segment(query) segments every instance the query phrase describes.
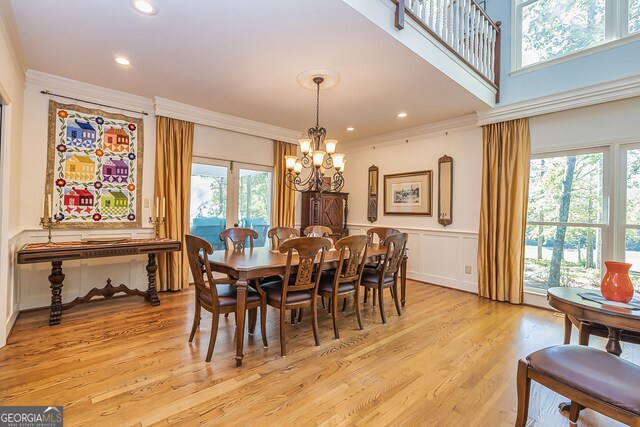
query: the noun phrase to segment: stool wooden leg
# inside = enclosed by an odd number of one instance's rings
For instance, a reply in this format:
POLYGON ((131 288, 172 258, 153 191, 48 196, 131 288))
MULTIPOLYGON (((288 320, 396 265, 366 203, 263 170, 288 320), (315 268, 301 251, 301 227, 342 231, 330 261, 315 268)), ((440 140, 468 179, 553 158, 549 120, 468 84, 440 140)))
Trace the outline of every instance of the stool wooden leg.
POLYGON ((569 417, 569 421, 574 424, 576 424, 578 420, 580 413, 580 411, 585 408, 584 407, 577 403, 573 401, 572 400, 570 407, 569 417))
POLYGON ((525 427, 528 419, 528 411, 530 392, 530 384, 531 380, 528 376, 528 364, 523 360, 518 360, 517 381, 517 393, 518 399, 517 414, 515 426, 518 427, 525 427))

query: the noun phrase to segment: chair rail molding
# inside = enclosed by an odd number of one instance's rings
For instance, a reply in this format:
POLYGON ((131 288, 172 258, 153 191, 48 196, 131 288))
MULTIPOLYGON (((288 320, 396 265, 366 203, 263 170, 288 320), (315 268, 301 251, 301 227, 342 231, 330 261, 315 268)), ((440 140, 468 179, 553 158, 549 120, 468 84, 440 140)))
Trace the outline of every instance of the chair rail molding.
POLYGON ((570 90, 528 100, 497 106, 487 110, 477 111, 477 122, 479 126, 521 118, 530 117, 584 107, 629 98, 640 96, 640 75, 625 78, 570 90))
POLYGON ((242 118, 221 113, 193 106, 169 99, 159 97, 155 97, 155 114, 158 115, 192 122, 198 124, 265 138, 286 141, 284 142, 296 143, 300 135, 299 131, 288 129, 265 123, 242 118))

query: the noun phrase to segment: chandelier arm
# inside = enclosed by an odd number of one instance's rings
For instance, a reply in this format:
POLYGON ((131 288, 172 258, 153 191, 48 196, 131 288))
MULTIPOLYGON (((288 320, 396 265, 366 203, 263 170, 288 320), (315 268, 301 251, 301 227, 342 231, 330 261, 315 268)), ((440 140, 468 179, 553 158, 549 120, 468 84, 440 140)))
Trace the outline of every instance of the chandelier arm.
POLYGON ((330 169, 334 167, 334 165, 332 157, 328 156, 326 156, 323 160, 323 162, 322 167, 326 169, 330 169))
POLYGON ((312 158, 311 160, 310 156, 303 156, 301 160, 300 158, 300 163, 302 164, 303 168, 308 169, 311 167, 312 167, 312 158))

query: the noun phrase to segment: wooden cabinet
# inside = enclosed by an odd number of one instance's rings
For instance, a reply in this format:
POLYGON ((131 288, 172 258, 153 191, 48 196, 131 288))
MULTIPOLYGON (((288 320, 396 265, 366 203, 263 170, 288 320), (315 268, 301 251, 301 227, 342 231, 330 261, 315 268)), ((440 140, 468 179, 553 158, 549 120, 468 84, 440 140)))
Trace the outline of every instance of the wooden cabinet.
POLYGON ((302 192, 301 236, 305 228, 312 225, 317 225, 329 227, 333 230, 332 238, 336 240, 348 235, 347 223, 348 207, 348 193, 326 192, 311 192, 302 192))

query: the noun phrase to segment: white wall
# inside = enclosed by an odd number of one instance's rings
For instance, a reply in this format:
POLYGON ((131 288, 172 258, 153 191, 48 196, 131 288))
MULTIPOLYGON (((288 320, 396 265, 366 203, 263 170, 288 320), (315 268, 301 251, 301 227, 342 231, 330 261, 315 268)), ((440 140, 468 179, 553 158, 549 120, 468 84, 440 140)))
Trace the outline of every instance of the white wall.
POLYGON ((565 149, 630 142, 640 142, 640 97, 628 99, 538 116, 530 118, 530 125, 532 153, 565 149))
POLYGON ((265 166, 274 166, 274 155, 273 140, 269 139, 207 126, 196 124, 194 130, 194 140, 193 155, 215 159, 242 162, 265 166))
POLYGON ((19 211, 14 207, 18 206, 21 194, 19 184, 22 131, 23 113, 24 73, 16 43, 9 26, 12 20, 9 2, 3 1, 0 4, 0 102, 3 108, 1 128, 0 178, 0 347, 6 344, 6 339, 17 316, 17 293, 13 277, 15 266, 13 251, 16 244, 16 236, 19 231, 19 211))
POLYGON ((394 227, 409 233, 409 252, 408 277, 477 293, 477 281, 476 262, 481 182, 482 155, 481 132, 479 127, 467 126, 463 128, 453 128, 435 133, 409 137, 407 142, 402 138, 350 150, 347 143, 343 146, 348 158, 345 173, 346 183, 344 191, 349 193, 349 227, 352 233, 364 233, 369 227, 376 226, 394 227), (367 222, 367 200, 368 168, 372 165, 378 165, 380 177, 379 186, 383 189, 384 175, 424 170, 433 170, 433 216, 427 217, 384 215, 382 191, 379 198, 378 220, 374 223, 367 222), (437 179, 438 159, 446 154, 454 158, 453 197, 453 223, 445 228, 437 222, 437 179), (464 266, 472 266, 471 274, 465 274, 464 266))

